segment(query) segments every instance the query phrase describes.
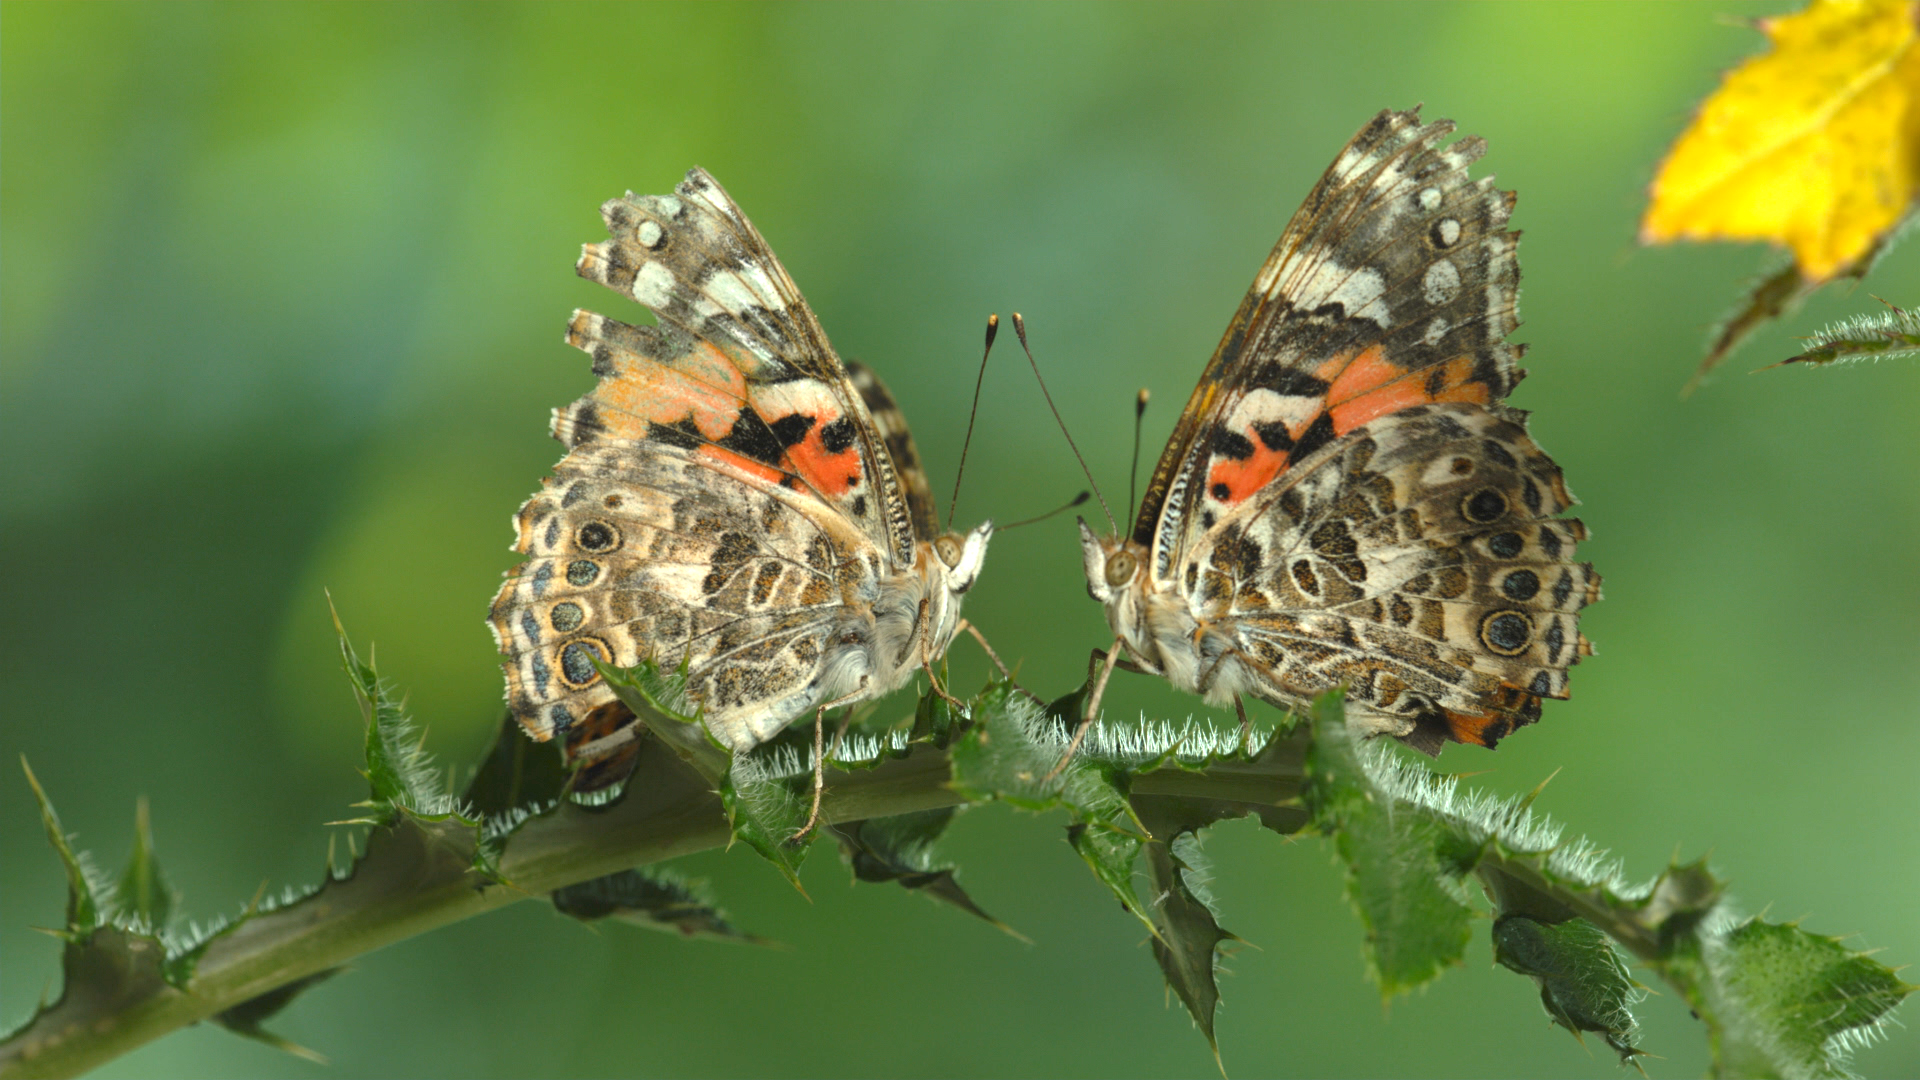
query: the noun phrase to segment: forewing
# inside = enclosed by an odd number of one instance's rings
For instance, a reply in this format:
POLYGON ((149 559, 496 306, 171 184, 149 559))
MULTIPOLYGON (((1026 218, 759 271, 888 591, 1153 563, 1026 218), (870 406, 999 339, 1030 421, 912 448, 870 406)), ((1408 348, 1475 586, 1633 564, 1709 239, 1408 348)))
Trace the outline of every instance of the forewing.
POLYGON ((926 475, 905 418, 888 389, 871 369, 857 362, 849 362, 847 366, 851 382, 860 394, 882 443, 886 449, 904 496, 917 540, 930 541, 940 533, 932 496, 926 475))
POLYGON ((1355 704, 1398 720, 1386 728, 1431 752, 1446 738, 1490 746, 1511 729, 1539 717, 1539 699, 1568 697, 1567 669, 1592 650, 1578 628, 1578 611, 1599 596, 1599 578, 1588 564, 1575 562, 1575 545, 1587 535, 1579 520, 1556 517, 1572 503, 1557 467, 1518 424, 1477 405, 1416 406, 1375 420, 1301 462, 1293 474, 1235 512, 1190 553, 1182 582, 1194 611, 1228 635, 1271 699, 1294 706, 1327 689, 1346 684, 1355 704))
POLYGON ((595 669, 594 659, 629 668, 646 659, 666 667, 688 666, 688 686, 715 735, 738 751, 758 744, 818 701, 821 680, 841 636, 836 623, 848 604, 871 604, 883 553, 816 501, 725 459, 655 439, 635 440, 603 436, 572 451, 517 517, 518 549, 530 558, 509 576, 489 615, 498 643, 507 656, 508 704, 532 736, 543 740, 620 706, 595 669))
POLYGON ((1381 416, 1419 404, 1474 401, 1504 415, 1504 400, 1523 373, 1514 366, 1520 350, 1502 340, 1516 327, 1517 233, 1506 231, 1514 196, 1467 174, 1486 146, 1478 137, 1442 145, 1454 128, 1448 120, 1421 125, 1416 112, 1382 112, 1348 144, 1296 212, 1254 282, 1205 371, 1154 473, 1133 536, 1154 551, 1156 574, 1167 575, 1197 536, 1328 443, 1381 416))
POLYGON ((908 505, 863 403, 812 312, 767 244, 715 180, 697 168, 668 196, 625 196, 601 207, 611 239, 584 247, 577 271, 653 309, 659 328, 637 328, 577 313, 568 340, 593 354, 602 386, 568 411, 575 438, 599 428, 614 436, 704 446, 718 456, 740 459, 833 506, 903 565, 912 563, 914 536, 908 505))

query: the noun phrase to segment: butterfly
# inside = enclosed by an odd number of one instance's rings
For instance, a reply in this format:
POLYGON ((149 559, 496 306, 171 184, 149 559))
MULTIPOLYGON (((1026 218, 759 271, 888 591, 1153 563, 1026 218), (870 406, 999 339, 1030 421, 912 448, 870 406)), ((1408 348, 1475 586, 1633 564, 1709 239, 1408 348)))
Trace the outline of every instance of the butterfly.
POLYGON ((1296 712, 1330 688, 1347 688, 1350 723, 1365 735, 1390 735, 1433 755, 1449 740, 1487 746, 1540 716, 1542 699, 1568 697, 1568 668, 1592 650, 1578 629, 1578 611, 1599 597, 1600 577, 1573 556, 1587 533, 1580 521, 1556 516, 1573 504, 1559 469, 1527 433, 1526 414, 1503 404, 1524 373, 1515 363, 1523 349, 1503 341, 1516 326, 1517 233, 1506 231, 1515 196, 1467 173, 1486 148, 1477 136, 1443 146, 1452 122, 1421 124, 1416 111, 1381 113, 1344 148, 1287 225, 1205 369, 1150 480, 1130 533, 1101 538, 1081 522, 1084 574, 1116 638, 1106 668, 1121 660, 1221 706, 1249 695, 1296 712))
POLYGON ((600 208, 611 239, 584 246, 577 272, 651 308, 658 325, 638 326, 576 310, 565 339, 592 357, 597 388, 553 416, 552 432, 568 452, 517 515, 515 550, 527 556, 494 598, 489 621, 503 654, 509 709, 534 740, 565 737, 575 760, 587 765, 632 742, 634 716, 605 683, 596 664, 685 669, 687 693, 716 742, 737 753, 751 750, 810 712, 887 693, 944 654, 959 626, 962 600, 979 576, 993 529, 991 521, 965 533, 942 532, 909 429, 887 389, 869 369, 838 359, 811 309, 763 238, 714 178, 696 167, 669 195, 620 197, 600 208))

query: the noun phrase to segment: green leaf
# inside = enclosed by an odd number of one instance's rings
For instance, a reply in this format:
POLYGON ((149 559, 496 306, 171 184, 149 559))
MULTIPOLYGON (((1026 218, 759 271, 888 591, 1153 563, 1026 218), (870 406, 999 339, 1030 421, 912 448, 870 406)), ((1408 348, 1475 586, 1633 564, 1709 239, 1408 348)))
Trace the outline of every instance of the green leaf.
POLYGON ((707 893, 703 883, 690 881, 663 867, 644 867, 619 872, 557 890, 550 895, 556 910, 587 923, 611 917, 641 927, 695 937, 752 944, 771 944, 766 939, 735 929, 707 893))
POLYGON ((1028 940, 977 906, 956 881, 952 865, 935 865, 932 849, 957 812, 956 806, 923 811, 841 823, 829 827, 857 879, 866 882, 898 882, 901 886, 956 907, 983 920, 1016 938, 1028 940))
POLYGON ((734 837, 745 843, 773 865, 805 896, 797 874, 818 832, 817 828, 801 838, 800 830, 807 823, 812 799, 812 773, 785 744, 775 742, 732 757, 731 766, 721 782, 720 794, 734 837))
POLYGON ((153 852, 149 810, 146 799, 142 797, 136 802, 136 830, 135 843, 127 866, 117 884, 114 895, 114 907, 117 919, 133 930, 158 935, 167 928, 177 897, 162 873, 153 852))
POLYGON ((1791 258, 1782 258, 1774 270, 1757 280, 1735 310, 1724 317, 1713 331, 1712 342, 1695 373, 1683 388, 1681 397, 1687 397, 1702 385, 1713 369, 1742 344, 1754 331, 1797 310, 1807 297, 1817 290, 1821 283, 1803 279, 1791 258))
POLYGON ((214 1015, 212 1020, 229 1031, 320 1065, 330 1064, 325 1056, 265 1030, 261 1025, 288 1005, 300 993, 340 972, 342 968, 330 968, 294 981, 214 1015))
POLYGON ((1306 800, 1317 828, 1331 837, 1348 870, 1347 895, 1365 925, 1368 967, 1386 997, 1421 986, 1463 959, 1471 915, 1461 877, 1471 864, 1462 865, 1462 839, 1434 816, 1402 803, 1375 783, 1345 722, 1342 696, 1337 692, 1321 696, 1313 708, 1313 742, 1308 754, 1306 800))
POLYGON ((1086 759, 1077 758, 1049 780, 1049 774, 1059 762, 1066 741, 1058 735, 1056 721, 1042 718, 1031 702, 1016 695, 1010 683, 992 683, 972 703, 972 725, 952 747, 952 786, 970 801, 1000 800, 1025 810, 1042 811, 1065 806, 1064 790, 1085 775, 1086 759), (1040 725, 1050 728, 1043 736, 1040 725))
POLYGON ((1138 836, 1078 820, 1067 827, 1068 843, 1126 910, 1140 920, 1156 939, 1160 930, 1141 901, 1133 882, 1133 867, 1145 843, 1138 836))
POLYGON ((1147 838, 1128 801, 1129 769, 1101 756, 1093 731, 1072 759, 1061 762, 1070 739, 1059 716, 1042 715, 1041 706, 1016 693, 1011 683, 995 682, 972 703, 972 727, 951 747, 952 786, 971 801, 999 800, 1032 812, 1065 809, 1073 820, 1066 833, 1071 846, 1128 911, 1135 915, 1152 934, 1158 931, 1133 887, 1133 866, 1147 838))
POLYGON ((596 662, 602 676, 618 698, 633 711, 638 720, 711 782, 717 783, 730 772, 732 755, 713 738, 686 692, 686 665, 668 672, 647 661, 631 669, 616 668, 596 662))
POLYGON ((911 734, 912 741, 926 741, 938 748, 945 749, 950 743, 955 734, 966 723, 966 716, 956 708, 945 696, 929 691, 919 699, 911 734))
POLYGON ((23 755, 21 761, 23 770, 37 802, 48 839, 63 864, 68 880, 68 897, 65 922, 64 936, 69 942, 82 941, 103 921, 97 888, 93 880, 93 874, 84 857, 73 850, 49 799, 23 755))
POLYGON ((1223 808, 1220 812, 1178 798, 1136 796, 1133 804, 1155 839, 1146 848, 1152 902, 1149 909, 1158 932, 1151 944, 1155 958, 1169 986, 1180 999, 1207 1040, 1218 1064, 1219 1052, 1214 1029, 1214 1015, 1219 999, 1217 975, 1222 945, 1239 939, 1219 926, 1212 899, 1205 887, 1205 869, 1196 830, 1221 817, 1238 816, 1249 811, 1223 808))
MULTIPOLYGON (((57 935, 63 940, 61 992, 52 1002, 45 1002, 23 1023, 3 1038, 7 1044, 24 1037, 26 1055, 33 1053, 31 1032, 52 1032, 55 1039, 84 1021, 77 1019, 112 1015, 169 990, 166 968, 167 948, 158 935, 149 931, 151 925, 121 926, 109 922, 102 898, 106 891, 84 852, 74 851, 51 803, 23 755, 22 768, 37 801, 46 833, 66 872, 69 886, 64 929, 57 935)), ((166 894, 155 872, 156 894, 166 894)), ((135 859, 139 859, 139 848, 146 845, 137 839, 135 859)), ((160 906, 170 908, 171 895, 160 906)))
POLYGON ((1166 754, 1142 755, 1143 761, 1117 761, 1113 755, 1101 754, 1102 726, 1097 724, 1072 759, 1061 763, 1070 737, 1058 714, 1043 714, 1039 705, 1016 691, 1010 682, 994 682, 971 705, 973 725, 952 747, 953 787, 972 801, 1000 800, 1025 810, 1040 811, 1065 808, 1081 821, 1131 833, 1137 840, 1145 840, 1145 827, 1134 818, 1124 790, 1125 777, 1135 768, 1151 768, 1163 761, 1166 754))
POLYGON ((1816 367, 1844 361, 1892 359, 1920 354, 1920 313, 1900 308, 1881 300, 1888 310, 1879 313, 1856 315, 1815 333, 1804 352, 1785 360, 1781 364, 1804 362, 1816 367))
POLYGON ((1866 955, 1846 948, 1838 939, 1809 933, 1794 925, 1771 924, 1751 918, 1733 928, 1707 951, 1709 966, 1720 983, 1720 1008, 1702 1017, 1717 1029, 1723 1072, 1741 1076, 1788 1075, 1843 1077, 1850 1075, 1846 1067, 1851 1051, 1878 1038, 1892 1008, 1916 989, 1866 955))
POLYGON ((1552 1020, 1578 1037, 1583 1032, 1596 1032, 1626 1063, 1641 1052, 1631 1044, 1638 1027, 1630 1009, 1644 995, 1609 938, 1595 924, 1577 918, 1551 925, 1523 915, 1509 914, 1497 918, 1491 931, 1496 961, 1511 970, 1533 978, 1540 987, 1543 1005, 1552 1020))
MULTIPOLYGON (((1756 281, 1738 307, 1715 327, 1711 344, 1696 372, 1681 392, 1683 399, 1698 388, 1717 365, 1740 346, 1752 333, 1776 320, 1793 314, 1809 296, 1829 280, 1862 280, 1896 239, 1907 230, 1897 226, 1881 236, 1869 250, 1825 280, 1811 280, 1802 277, 1792 258, 1779 258, 1775 268, 1756 281)), ((1917 218, 1910 212, 1904 224, 1910 224, 1917 218)))
POLYGON ((366 723, 365 748, 365 774, 371 787, 372 805, 379 813, 365 824, 386 824, 402 812, 442 818, 454 812, 453 802, 442 786, 441 779, 406 713, 380 680, 372 662, 362 662, 347 637, 336 611, 332 615, 341 650, 343 665, 352 684, 366 723))

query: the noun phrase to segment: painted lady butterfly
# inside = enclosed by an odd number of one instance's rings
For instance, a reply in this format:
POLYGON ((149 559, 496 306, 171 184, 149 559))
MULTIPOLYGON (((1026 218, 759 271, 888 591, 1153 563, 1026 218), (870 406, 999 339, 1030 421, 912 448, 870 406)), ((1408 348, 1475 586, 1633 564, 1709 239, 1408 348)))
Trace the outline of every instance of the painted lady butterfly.
POLYGON ((631 739, 633 716, 604 683, 594 664, 687 666, 689 692, 715 739, 737 753, 757 746, 812 709, 890 692, 944 653, 960 624, 960 603, 981 569, 993 526, 988 522, 965 534, 941 533, 913 441, 887 390, 870 371, 837 358, 814 315, 769 247, 717 182, 694 168, 672 195, 616 198, 601 208, 612 239, 585 246, 576 271, 650 307, 659 325, 645 328, 576 310, 565 340, 591 355, 598 388, 553 416, 552 432, 569 452, 516 517, 517 550, 530 558, 510 575, 493 603, 489 621, 504 654, 509 707, 533 739, 564 735, 578 758, 590 760, 631 739))
POLYGON ((1578 520, 1555 517, 1573 502, 1555 465, 1527 434, 1524 414, 1503 404, 1524 373, 1514 365, 1522 350, 1503 341, 1516 325, 1517 233, 1505 231, 1515 197, 1466 171, 1486 148, 1478 137, 1443 146, 1451 122, 1421 125, 1416 112, 1382 112, 1347 145, 1290 222, 1226 331, 1159 460, 1130 534, 1100 539, 1081 523, 1086 581, 1117 637, 1112 654, 1220 705, 1248 694, 1293 710, 1334 686, 1348 687, 1351 717, 1365 734, 1391 734, 1431 755, 1449 739, 1486 746, 1539 717, 1542 699, 1568 697, 1568 667, 1591 652, 1576 613, 1599 596, 1600 577, 1572 557, 1587 532, 1578 520))

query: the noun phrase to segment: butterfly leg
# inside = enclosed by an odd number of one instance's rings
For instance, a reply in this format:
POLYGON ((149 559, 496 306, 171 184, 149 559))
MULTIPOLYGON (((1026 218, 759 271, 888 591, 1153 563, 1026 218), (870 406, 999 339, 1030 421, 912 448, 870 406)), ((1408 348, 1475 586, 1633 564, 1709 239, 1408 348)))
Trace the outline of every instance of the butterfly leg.
POLYGON ((1091 651, 1089 663, 1089 679, 1091 687, 1081 720, 1060 760, 1046 776, 1042 778, 1042 784, 1050 781, 1064 769, 1077 751, 1098 712, 1098 707, 1114 667, 1118 664, 1124 639, 1116 638, 1111 648, 1103 654, 1098 650, 1091 651))
MULTIPOLYGON (((814 729, 814 758, 812 799, 808 818, 801 828, 789 839, 787 843, 797 843, 805 839, 819 823, 824 787, 824 768, 827 755, 824 737, 824 713, 830 709, 856 700, 865 694, 866 681, 864 677, 856 690, 832 702, 824 703, 817 708, 814 729)), ((841 719, 837 727, 833 745, 836 751, 841 744, 854 712, 850 709, 841 719)))
POLYGON ((943 699, 956 708, 964 708, 964 703, 950 693, 935 674, 931 652, 930 627, 928 620, 929 603, 924 599, 919 602, 919 643, 921 666, 927 672, 932 689, 943 699))
POLYGON ((962 618, 955 630, 964 630, 968 633, 977 641, 1004 678, 1011 681, 1013 677, 1012 672, 992 648, 977 627, 969 621, 962 618))
POLYGON ((977 627, 962 618, 955 631, 963 629, 970 634, 979 644, 1005 680, 1012 684, 1013 691, 1038 704, 1046 704, 1040 697, 1015 683, 1013 673, 992 648, 977 627))
MULTIPOLYGON (((1213 663, 1198 682, 1203 692, 1223 670, 1223 666, 1228 660, 1237 659, 1250 670, 1255 670, 1251 658, 1239 649, 1235 648, 1226 651, 1213 663)), ((1241 694, 1235 693, 1233 697, 1233 703, 1240 727, 1240 748, 1243 753, 1251 749, 1251 722, 1241 694)))

